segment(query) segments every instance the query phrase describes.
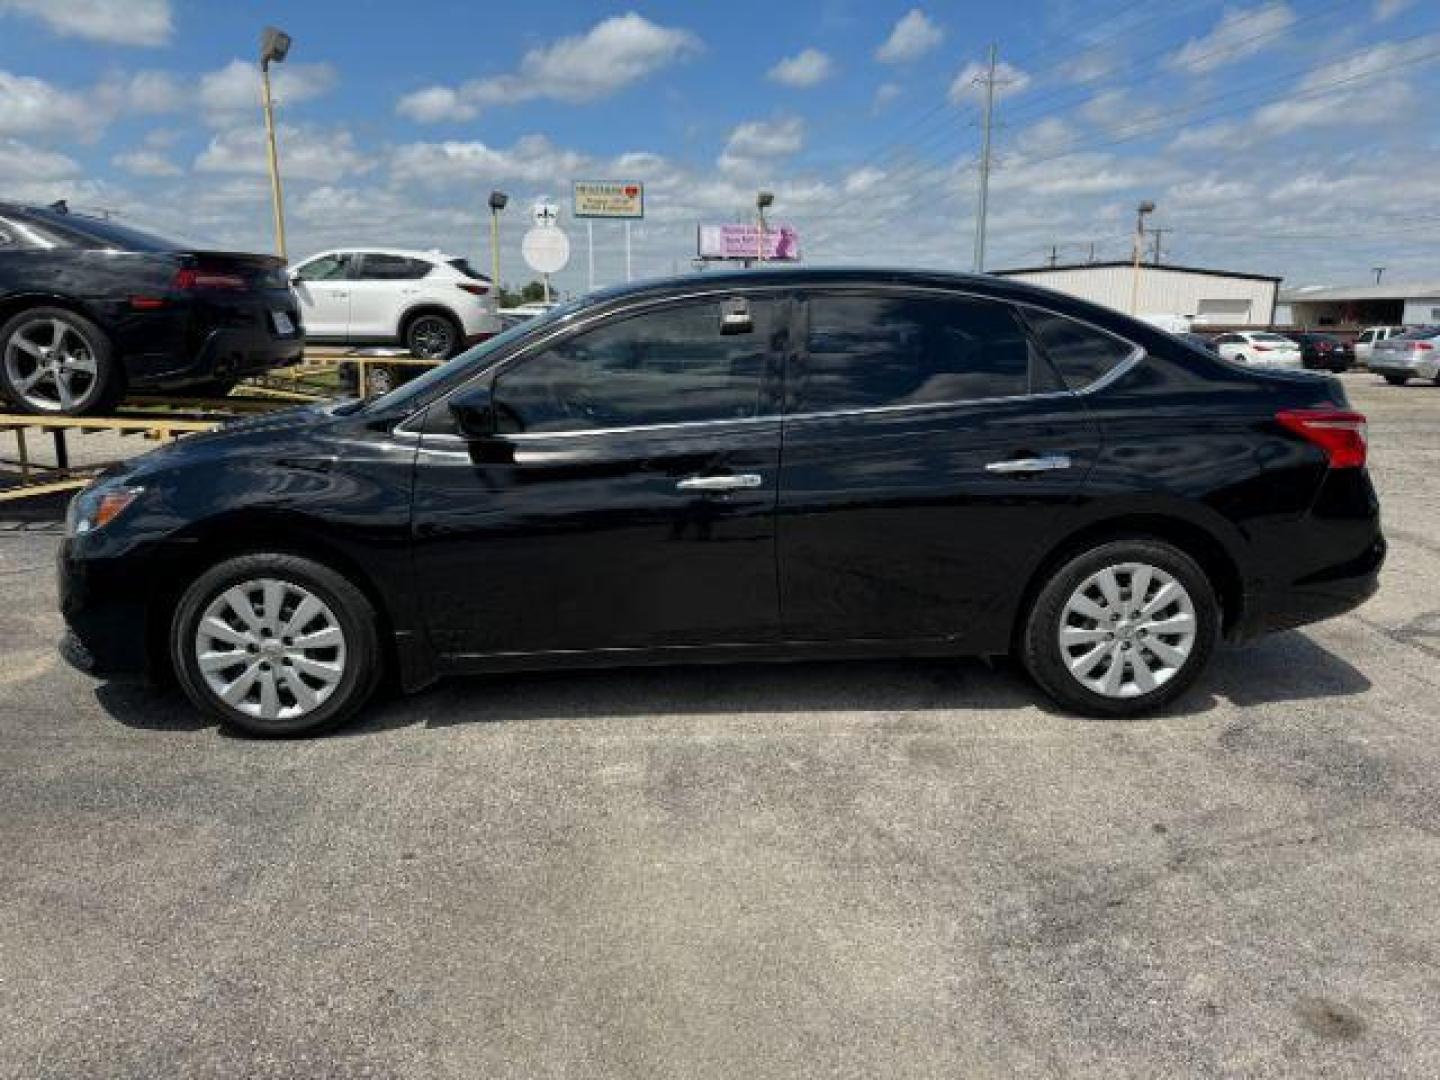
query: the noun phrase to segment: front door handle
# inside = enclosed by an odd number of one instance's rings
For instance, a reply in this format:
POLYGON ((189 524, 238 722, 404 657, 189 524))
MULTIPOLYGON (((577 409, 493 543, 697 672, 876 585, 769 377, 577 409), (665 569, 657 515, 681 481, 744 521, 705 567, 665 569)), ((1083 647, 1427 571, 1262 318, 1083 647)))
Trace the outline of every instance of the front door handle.
POLYGON ((764 482, 759 474, 732 474, 728 475, 700 476, 690 477, 679 481, 676 486, 681 491, 717 492, 759 488, 764 482))
POLYGON ((1002 474, 1023 474, 1068 469, 1071 465, 1070 456, 1063 454, 1034 457, 1016 458, 988 463, 985 467, 987 472, 1002 474))

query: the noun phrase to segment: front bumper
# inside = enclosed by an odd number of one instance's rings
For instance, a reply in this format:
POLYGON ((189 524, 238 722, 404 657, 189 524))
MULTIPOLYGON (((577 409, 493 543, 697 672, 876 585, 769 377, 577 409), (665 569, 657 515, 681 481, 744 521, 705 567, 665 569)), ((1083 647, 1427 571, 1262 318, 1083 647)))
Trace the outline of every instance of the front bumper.
POLYGON ((86 559, 78 556, 74 539, 64 540, 56 560, 60 610, 67 629, 58 649, 63 659, 92 677, 119 680, 152 678, 157 672, 152 660, 148 619, 154 590, 147 560, 123 559, 86 559))

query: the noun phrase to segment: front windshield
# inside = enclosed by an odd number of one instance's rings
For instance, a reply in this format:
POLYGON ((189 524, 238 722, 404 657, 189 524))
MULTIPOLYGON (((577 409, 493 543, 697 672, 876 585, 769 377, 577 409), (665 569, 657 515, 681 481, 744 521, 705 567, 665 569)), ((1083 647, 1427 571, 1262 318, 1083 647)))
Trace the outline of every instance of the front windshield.
POLYGON ((544 315, 516 325, 486 340, 391 391, 368 400, 362 405, 365 412, 376 412, 410 408, 483 369, 494 355, 517 341, 539 331, 585 306, 590 300, 582 298, 555 307, 544 315))

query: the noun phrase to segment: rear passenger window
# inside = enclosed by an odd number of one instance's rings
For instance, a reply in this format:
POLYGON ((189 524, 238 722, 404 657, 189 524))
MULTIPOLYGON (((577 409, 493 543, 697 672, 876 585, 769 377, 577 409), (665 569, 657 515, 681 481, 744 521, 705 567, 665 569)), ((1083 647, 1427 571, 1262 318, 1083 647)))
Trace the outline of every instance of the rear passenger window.
POLYGON ((1036 338, 1070 390, 1078 391, 1098 381, 1125 361, 1135 350, 1134 346, 1108 334, 1061 316, 1033 309, 1026 309, 1025 315, 1032 328, 1036 338))
POLYGON ((432 268, 431 264, 422 260, 382 254, 366 254, 363 258, 359 280, 414 280, 426 276, 432 268))
POLYGON ((1035 357, 1014 311, 1003 303, 965 298, 864 295, 821 295, 810 298, 806 359, 792 386, 790 412, 819 412, 932 404, 1016 396, 1059 388, 1048 368, 1035 357))

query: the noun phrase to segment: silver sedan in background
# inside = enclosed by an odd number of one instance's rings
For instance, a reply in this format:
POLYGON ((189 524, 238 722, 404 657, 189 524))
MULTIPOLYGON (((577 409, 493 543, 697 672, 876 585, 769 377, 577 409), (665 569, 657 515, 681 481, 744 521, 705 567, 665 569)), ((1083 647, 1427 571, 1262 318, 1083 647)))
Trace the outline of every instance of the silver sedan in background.
POLYGON ((1440 326, 1427 326, 1410 329, 1375 344, 1368 361, 1368 369, 1383 376, 1391 385, 1404 385, 1411 377, 1440 382, 1440 326))

